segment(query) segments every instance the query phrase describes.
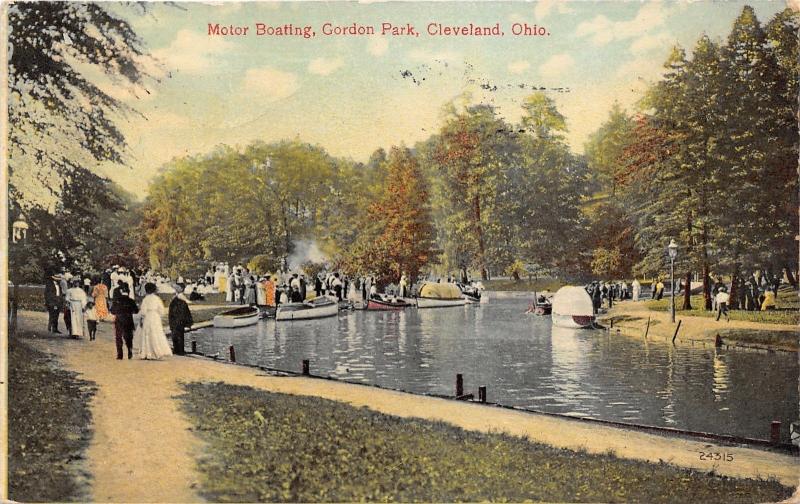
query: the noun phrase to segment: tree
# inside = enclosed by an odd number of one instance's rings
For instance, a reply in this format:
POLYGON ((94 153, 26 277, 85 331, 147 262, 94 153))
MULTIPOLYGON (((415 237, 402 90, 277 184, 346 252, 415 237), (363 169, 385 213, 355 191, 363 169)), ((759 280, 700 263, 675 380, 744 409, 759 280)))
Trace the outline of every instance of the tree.
POLYGON ((120 199, 109 180, 94 173, 93 168, 101 163, 124 164, 126 143, 117 122, 134 111, 109 94, 93 74, 105 75, 116 86, 146 92, 144 87, 150 79, 143 69, 149 64, 142 42, 127 22, 112 14, 101 4, 62 2, 16 2, 8 7, 9 79, 8 113, 9 117, 9 194, 12 208, 26 213, 36 231, 32 234, 41 263, 39 269, 79 262, 82 267, 101 260, 96 249, 113 238, 103 228, 105 223, 125 218, 116 213, 124 211, 126 202, 120 199))
MULTIPOLYGON (((126 142, 115 121, 120 114, 132 113, 131 109, 105 91, 84 72, 87 66, 113 79, 115 84, 142 87, 149 78, 143 70, 146 60, 146 54, 141 41, 127 22, 113 15, 101 4, 61 2, 19 2, 9 6, 9 125, 9 156, 11 196, 32 203, 59 196, 61 188, 75 177, 83 177, 82 183, 90 182, 86 172, 78 173, 99 162, 124 163, 126 142), (31 183, 41 181, 42 186, 32 187, 31 183)), ((100 176, 93 181, 102 186, 100 176)))
POLYGON ((413 281, 432 258, 434 243, 434 232, 429 209, 429 199, 426 182, 417 160, 407 147, 392 147, 386 162, 387 178, 383 193, 379 200, 370 205, 368 212, 369 227, 363 231, 355 245, 353 252, 345 261, 351 273, 373 272, 379 284, 385 285, 398 280, 404 272, 413 281))
POLYGON ((618 172, 622 169, 620 165, 624 148, 628 145, 634 124, 632 120, 621 107, 618 102, 614 102, 608 118, 604 124, 594 133, 590 137, 585 147, 586 156, 590 172, 604 190, 614 196, 616 191, 618 172))

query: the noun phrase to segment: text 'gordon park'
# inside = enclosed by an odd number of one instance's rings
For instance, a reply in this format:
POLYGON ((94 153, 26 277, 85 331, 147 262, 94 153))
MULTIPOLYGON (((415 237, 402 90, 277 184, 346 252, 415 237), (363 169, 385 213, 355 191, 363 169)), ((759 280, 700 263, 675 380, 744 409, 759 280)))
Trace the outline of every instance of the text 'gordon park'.
MULTIPOLYGON (((452 37, 501 37, 507 35, 500 22, 488 25, 470 23, 458 25, 453 25, 434 22, 428 23, 422 32, 412 23, 397 24, 390 22, 382 22, 374 25, 355 23, 342 24, 327 22, 320 25, 318 30, 310 25, 296 25, 292 23, 280 24, 258 23, 247 25, 222 25, 218 23, 208 23, 208 36, 253 36, 276 37, 300 37, 308 39, 315 37, 319 34, 323 36, 368 36, 417 37, 421 35, 452 37)), ((510 25, 509 33, 514 36, 533 37, 549 36, 550 32, 543 26, 517 22, 510 25)))

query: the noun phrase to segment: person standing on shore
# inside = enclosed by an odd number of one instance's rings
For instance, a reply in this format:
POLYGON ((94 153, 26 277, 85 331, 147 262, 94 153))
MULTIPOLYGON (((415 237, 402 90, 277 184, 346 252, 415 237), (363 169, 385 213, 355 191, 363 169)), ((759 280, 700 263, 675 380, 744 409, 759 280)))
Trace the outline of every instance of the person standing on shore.
POLYGON ((186 330, 191 328, 193 321, 190 309, 186 300, 183 294, 183 289, 178 285, 175 296, 170 303, 168 313, 169 325, 171 333, 173 345, 173 353, 176 355, 185 355, 185 348, 184 336, 186 330))
POLYGON ((82 287, 80 279, 73 279, 71 287, 67 292, 66 299, 70 313, 70 326, 68 327, 70 336, 76 339, 81 339, 84 335, 85 330, 84 317, 84 312, 87 302, 87 297, 85 292, 82 287))
POLYGON ((638 279, 634 279, 632 283, 632 299, 634 302, 638 302, 641 292, 641 285, 638 279))
POLYGON ((115 341, 118 361, 123 359, 123 342, 128 350, 128 359, 132 358, 134 323, 133 315, 140 311, 134 300, 129 297, 127 290, 128 286, 124 284, 115 290, 117 294, 114 300, 110 311, 115 315, 114 325, 115 333, 115 341))
POLYGON ((109 317, 108 302, 108 289, 105 284, 101 282, 99 278, 95 277, 95 284, 91 292, 91 295, 93 299, 98 320, 104 320, 109 317))
POLYGON ((93 342, 96 338, 97 322, 98 321, 97 316, 95 305, 93 302, 89 301, 86 306, 85 314, 87 325, 89 340, 93 342))
POLYGON ((63 300, 60 282, 60 277, 57 275, 51 275, 45 282, 44 296, 45 298, 45 306, 48 313, 48 332, 59 334, 58 325, 58 321, 63 304, 63 300))
POLYGON ((162 320, 165 311, 163 303, 156 293, 157 289, 156 285, 148 282, 145 286, 146 295, 142 302, 140 310, 143 316, 141 332, 141 340, 139 357, 144 360, 154 359, 158 360, 162 357, 172 355, 172 351, 170 347, 163 329, 162 320))
POLYGON ((719 321, 721 316, 724 314, 728 323, 730 320, 728 309, 729 295, 725 286, 721 286, 718 291, 715 297, 715 301, 717 309, 717 315, 716 320, 719 321))

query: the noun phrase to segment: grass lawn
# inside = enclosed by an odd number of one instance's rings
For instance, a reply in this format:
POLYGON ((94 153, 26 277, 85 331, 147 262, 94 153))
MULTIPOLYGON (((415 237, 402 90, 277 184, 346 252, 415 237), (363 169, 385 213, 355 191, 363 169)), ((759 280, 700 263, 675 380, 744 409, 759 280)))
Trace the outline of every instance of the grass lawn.
POLYGON ((556 279, 548 278, 535 279, 530 281, 524 278, 518 281, 510 279, 487 280, 482 283, 487 291, 526 291, 524 292, 538 291, 536 292, 547 290, 551 292, 557 291, 561 286, 565 285, 564 282, 556 279))
POLYGON ((88 403, 94 392, 92 383, 77 379, 75 374, 61 369, 51 357, 30 347, 19 338, 13 338, 9 345, 9 406, 8 410, 9 430, 9 498, 23 502, 85 501, 89 497, 85 494, 87 474, 79 466, 92 435, 91 418, 88 403))
MULTIPOLYGON (((800 321, 800 299, 797 291, 788 286, 784 286, 779 289, 778 297, 776 303, 778 309, 770 311, 759 311, 729 310, 731 320, 736 320, 778 324, 797 325, 800 321)), ((704 304, 702 295, 695 295, 691 296, 692 311, 682 310, 683 296, 676 296, 676 313, 684 315, 707 317, 716 317, 716 312, 703 310, 704 304)), ((670 307, 670 298, 666 295, 663 299, 656 301, 647 301, 647 307, 652 310, 659 311, 668 311, 670 307)))
POLYGON ((553 448, 506 435, 474 433, 443 423, 395 417, 325 399, 272 393, 221 383, 193 383, 184 385, 186 393, 178 397, 197 434, 209 444, 199 463, 202 496, 214 502, 270 501, 291 502, 421 501, 432 502, 482 501, 683 502, 777 502, 790 496, 793 490, 772 481, 738 480, 690 471, 663 464, 652 464, 553 448))

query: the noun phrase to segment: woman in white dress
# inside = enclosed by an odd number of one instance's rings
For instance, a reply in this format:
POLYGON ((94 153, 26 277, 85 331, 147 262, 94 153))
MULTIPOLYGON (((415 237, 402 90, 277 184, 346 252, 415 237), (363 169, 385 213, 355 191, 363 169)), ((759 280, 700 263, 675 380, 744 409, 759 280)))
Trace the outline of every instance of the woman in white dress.
POLYGON ((146 295, 142 302, 139 313, 142 315, 140 349, 139 357, 142 359, 159 359, 164 356, 172 355, 172 351, 166 337, 163 327, 162 320, 165 310, 162 300, 156 294, 157 288, 155 284, 148 282, 145 286, 146 295))
POLYGON ((84 309, 88 301, 86 293, 81 287, 80 280, 73 280, 71 288, 66 291, 66 300, 70 309, 71 321, 71 327, 68 328, 72 337, 76 338, 80 338, 84 336, 84 329, 85 325, 84 318, 84 309))

